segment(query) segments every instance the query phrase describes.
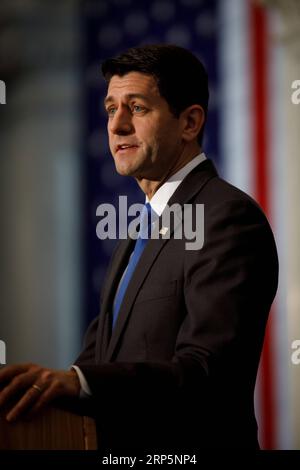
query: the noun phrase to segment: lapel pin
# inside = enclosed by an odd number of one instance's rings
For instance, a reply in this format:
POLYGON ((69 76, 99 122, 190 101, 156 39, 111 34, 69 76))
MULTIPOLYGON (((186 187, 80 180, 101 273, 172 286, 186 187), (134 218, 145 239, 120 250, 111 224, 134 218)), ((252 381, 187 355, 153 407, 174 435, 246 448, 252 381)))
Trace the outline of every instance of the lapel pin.
POLYGON ((162 227, 159 231, 160 234, 162 235, 166 235, 166 234, 168 231, 168 227, 162 227))

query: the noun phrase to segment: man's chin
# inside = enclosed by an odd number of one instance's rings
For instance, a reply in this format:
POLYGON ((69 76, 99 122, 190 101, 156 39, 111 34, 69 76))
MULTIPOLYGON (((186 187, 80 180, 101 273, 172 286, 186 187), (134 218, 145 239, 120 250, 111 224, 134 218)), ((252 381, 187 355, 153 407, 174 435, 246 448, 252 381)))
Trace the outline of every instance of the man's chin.
POLYGON ((135 172, 134 169, 127 166, 126 166, 115 164, 115 167, 118 174, 122 176, 135 176, 135 172))

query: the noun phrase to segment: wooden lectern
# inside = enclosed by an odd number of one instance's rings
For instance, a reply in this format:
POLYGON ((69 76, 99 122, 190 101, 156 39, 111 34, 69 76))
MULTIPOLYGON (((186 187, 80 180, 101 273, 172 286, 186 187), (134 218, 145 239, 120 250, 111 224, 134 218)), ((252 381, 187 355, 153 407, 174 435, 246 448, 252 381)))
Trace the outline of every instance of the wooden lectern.
POLYGON ((5 414, 0 410, 0 450, 97 450, 97 443, 95 423, 93 419, 85 416, 81 416, 53 407, 48 407, 46 410, 31 420, 21 420, 14 423, 8 423, 5 418, 5 414))

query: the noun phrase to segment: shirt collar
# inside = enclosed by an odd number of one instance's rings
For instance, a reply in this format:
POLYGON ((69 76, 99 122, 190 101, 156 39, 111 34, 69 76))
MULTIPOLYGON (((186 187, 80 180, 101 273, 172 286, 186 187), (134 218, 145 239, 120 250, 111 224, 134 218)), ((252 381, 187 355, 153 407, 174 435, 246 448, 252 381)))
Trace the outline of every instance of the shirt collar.
MULTIPOLYGON (((202 153, 196 156, 177 172, 170 177, 156 192, 153 196, 150 202, 152 208, 159 217, 165 208, 169 200, 177 188, 182 182, 185 177, 198 165, 207 159, 203 151, 202 153)), ((146 197, 146 203, 150 201, 146 195, 146 197)))

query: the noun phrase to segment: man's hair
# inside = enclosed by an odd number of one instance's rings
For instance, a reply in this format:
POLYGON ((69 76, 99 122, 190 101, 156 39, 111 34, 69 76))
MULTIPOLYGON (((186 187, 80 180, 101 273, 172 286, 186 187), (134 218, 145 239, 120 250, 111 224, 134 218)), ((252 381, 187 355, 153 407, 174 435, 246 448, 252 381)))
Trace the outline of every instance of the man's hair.
MULTIPOLYGON (((206 71, 202 63, 188 50, 178 46, 172 45, 166 45, 154 44, 131 48, 116 57, 105 60, 102 64, 102 73, 108 83, 114 75, 123 76, 134 71, 153 76, 156 81, 160 94, 167 102, 170 110, 174 116, 178 118, 182 111, 193 104, 197 104, 201 105, 205 113, 205 121, 207 113, 209 93, 208 88, 208 79, 206 71)), ((204 124, 201 130, 197 137, 198 142, 201 146, 203 136, 204 124)))

